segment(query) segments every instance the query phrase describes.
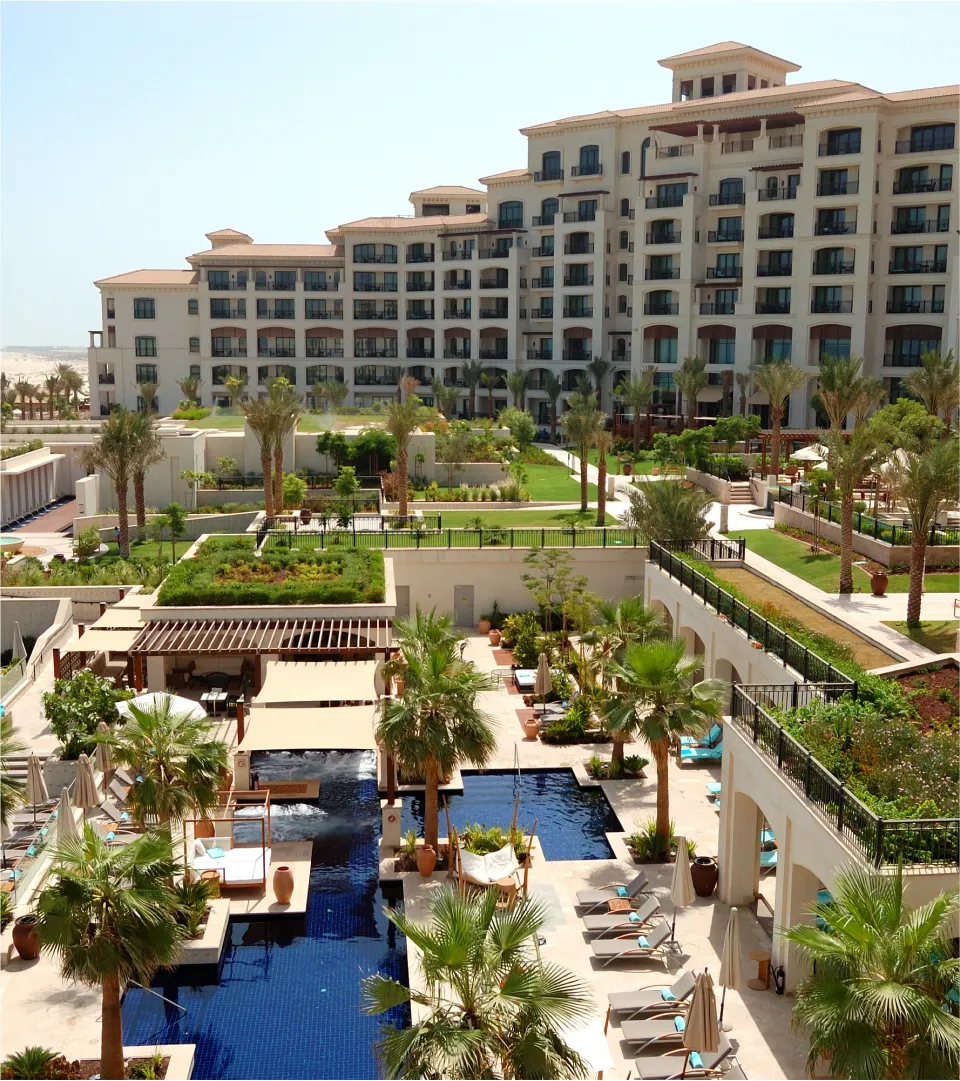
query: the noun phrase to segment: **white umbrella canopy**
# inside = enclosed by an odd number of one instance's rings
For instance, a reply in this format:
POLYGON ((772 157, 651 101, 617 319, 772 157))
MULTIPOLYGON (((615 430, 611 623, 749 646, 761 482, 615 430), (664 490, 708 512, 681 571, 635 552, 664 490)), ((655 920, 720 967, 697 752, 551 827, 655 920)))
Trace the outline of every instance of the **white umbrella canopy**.
POLYGON ((692 904, 695 898, 695 894, 690 866, 688 846, 685 837, 677 835, 674 840, 677 848, 670 891, 670 899, 674 906, 674 913, 671 934, 671 941, 675 938, 676 915, 678 910, 692 904))
POLYGON ((68 840, 77 838, 79 834, 73 812, 73 807, 71 803, 68 788, 63 787, 57 810, 57 824, 56 829, 57 843, 62 844, 68 840))
POLYGON ((26 648, 24 643, 18 621, 14 621, 14 631, 12 651, 12 657, 26 660, 27 654, 26 648))
POLYGON ((687 1053, 681 1077, 685 1074, 690 1052, 715 1054, 719 1048, 719 1030, 713 981, 706 969, 698 977, 686 1016, 682 1044, 687 1053))
POLYGON ((84 752, 78 759, 76 782, 74 786, 73 805, 86 810, 99 804, 100 799, 92 763, 84 752))
POLYGON ((828 448, 821 444, 812 444, 790 455, 790 460, 801 461, 825 461, 828 453, 828 448))
MULTIPOLYGON (((98 742, 95 748, 94 759, 96 767, 104 776, 104 782, 106 782, 106 775, 113 769, 112 752, 110 746, 102 742, 98 742)), ((98 735, 104 735, 108 734, 110 730, 106 722, 101 721, 97 728, 98 735)))
POLYGON ((130 700, 118 702, 117 709, 120 715, 126 718, 132 717, 129 707, 133 706, 144 713, 165 713, 172 717, 183 717, 201 719, 206 718, 206 712, 202 705, 191 700, 163 692, 155 692, 141 695, 130 700))
MULTIPOLYGON (((722 949, 718 982, 723 988, 720 1011, 720 1023, 723 1027, 723 1017, 727 987, 738 991, 743 986, 743 975, 738 910, 735 906, 730 911, 722 949)), ((731 1027, 727 1022, 727 1030, 731 1027)))
POLYGON ((548 657, 545 653, 540 653, 538 663, 537 674, 534 687, 534 697, 540 697, 542 702, 552 690, 553 686, 548 657))
POLYGON ((39 759, 35 753, 31 753, 28 759, 26 787, 26 802, 35 806, 47 802, 50 798, 45 779, 39 759))

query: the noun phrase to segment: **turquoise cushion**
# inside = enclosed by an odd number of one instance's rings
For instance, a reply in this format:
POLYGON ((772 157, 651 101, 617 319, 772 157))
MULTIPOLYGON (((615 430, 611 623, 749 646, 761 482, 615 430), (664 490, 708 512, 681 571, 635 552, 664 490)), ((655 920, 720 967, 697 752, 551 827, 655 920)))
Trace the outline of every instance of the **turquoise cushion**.
POLYGON ((639 948, 644 949, 649 948, 649 943, 645 936, 640 935, 637 941, 639 948))
POLYGON ((704 1068, 702 1059, 699 1053, 695 1052, 690 1052, 688 1061, 688 1065, 690 1068, 699 1070, 704 1068))
POLYGON ((617 896, 623 898, 628 897, 628 893, 625 887, 621 886, 617 888, 617 896))
POLYGON ((121 822, 125 822, 129 820, 129 816, 128 812, 125 811, 121 813, 121 822))
POLYGON ((109 831, 106 835, 106 841, 110 841, 114 840, 116 835, 114 831, 109 831))
POLYGON ((210 857, 215 859, 222 858, 225 854, 224 850, 220 847, 213 847, 206 850, 206 854, 210 857))
POLYGON ((685 1028, 685 1021, 683 1017, 679 1016, 675 1016, 674 1020, 675 1028, 678 1033, 682 1033, 685 1028))
POLYGON ((661 992, 661 996, 663 1001, 675 1001, 676 997, 673 992, 668 989, 663 989, 661 992))

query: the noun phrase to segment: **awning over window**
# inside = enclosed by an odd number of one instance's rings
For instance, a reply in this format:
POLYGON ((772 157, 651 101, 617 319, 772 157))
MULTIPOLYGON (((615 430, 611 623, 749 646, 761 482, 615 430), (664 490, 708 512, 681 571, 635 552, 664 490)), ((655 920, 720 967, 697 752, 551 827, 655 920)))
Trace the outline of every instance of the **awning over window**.
POLYGON ((924 324, 904 324, 885 327, 885 340, 941 340, 943 331, 941 327, 924 324))
POLYGON ((138 636, 133 631, 129 651, 134 654, 167 656, 188 655, 196 656, 273 654, 319 656, 345 652, 371 654, 389 649, 392 638, 392 623, 386 619, 357 618, 257 620, 178 620, 150 622, 138 636))
POLYGON ((810 328, 810 336, 812 340, 827 339, 849 339, 851 336, 851 327, 837 324, 823 324, 810 328))
POLYGON ((792 329, 790 326, 775 324, 764 325, 753 327, 753 340, 792 340, 792 329))
POLYGON ((644 338, 648 340, 669 339, 678 339, 678 327, 662 325, 644 327, 643 334, 644 338))
POLYGON ((733 339, 736 335, 735 328, 731 326, 714 324, 699 327, 697 333, 698 339, 733 339))

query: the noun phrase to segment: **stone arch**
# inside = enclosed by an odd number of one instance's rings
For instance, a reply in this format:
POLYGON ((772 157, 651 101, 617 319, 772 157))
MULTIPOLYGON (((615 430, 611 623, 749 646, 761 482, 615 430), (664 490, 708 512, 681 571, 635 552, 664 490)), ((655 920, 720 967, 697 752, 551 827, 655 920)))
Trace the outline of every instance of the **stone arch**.
POLYGON ((732 685, 743 682, 742 678, 737 668, 726 657, 717 657, 714 662, 714 678, 720 679, 732 685))
POLYGON ((652 612, 660 617, 663 622, 665 627, 669 634, 673 635, 674 622, 670 611, 662 601, 652 598, 648 606, 652 612))

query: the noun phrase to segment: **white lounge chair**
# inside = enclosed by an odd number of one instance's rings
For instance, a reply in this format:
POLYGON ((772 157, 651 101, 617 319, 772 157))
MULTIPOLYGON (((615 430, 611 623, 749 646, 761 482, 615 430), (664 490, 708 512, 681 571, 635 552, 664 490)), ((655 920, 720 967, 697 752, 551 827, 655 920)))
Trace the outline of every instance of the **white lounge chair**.
POLYGON ((609 1009, 608 1014, 612 1012, 632 1017, 645 1014, 656 1013, 671 1009, 681 1010, 686 1008, 695 986, 696 977, 693 972, 685 972, 671 985, 660 983, 649 985, 630 992, 616 992, 608 994, 609 1009))
POLYGON ((641 1051, 654 1045, 673 1045, 682 1043, 686 1020, 685 1013, 671 1009, 652 1018, 624 1021, 621 1026, 621 1036, 624 1041, 631 1044, 642 1044, 641 1051))
POLYGON ((612 899, 620 898, 635 899, 639 898, 641 894, 648 892, 647 888, 648 882, 646 875, 641 872, 632 880, 628 883, 614 883, 594 889, 578 891, 576 898, 576 904, 578 908, 594 909, 604 907, 612 899))
POLYGON ((654 897, 648 897, 640 907, 628 912, 622 912, 587 914, 582 917, 585 931, 589 934, 602 935, 611 932, 625 933, 635 928, 639 931, 650 923, 660 911, 659 901, 654 897))
POLYGON ((198 875, 205 870, 215 870, 220 878, 221 886, 230 887, 239 887, 265 884, 271 857, 271 848, 264 849, 259 846, 223 849, 215 843, 208 849, 202 840, 196 839, 194 843, 191 865, 198 875), (216 855, 217 850, 222 854, 216 855))
POLYGON ((518 872, 520 866, 517 860, 513 844, 509 842, 495 852, 482 855, 471 853, 460 848, 459 857, 464 881, 470 884, 485 887, 494 885, 500 880, 510 878, 518 872))
POLYGON ((688 1060, 686 1049, 679 1048, 658 1056, 642 1056, 635 1059, 635 1071, 640 1081, 669 1081, 683 1077, 694 1078, 720 1077, 720 1066, 733 1052, 732 1046, 725 1034, 721 1033, 717 1053, 702 1053, 690 1052, 688 1060))
POLYGON ((671 940, 671 930, 669 924, 662 922, 645 935, 628 934, 613 938, 597 940, 591 943, 593 955, 602 961, 602 968, 615 960, 633 960, 649 958, 664 950, 671 940))

